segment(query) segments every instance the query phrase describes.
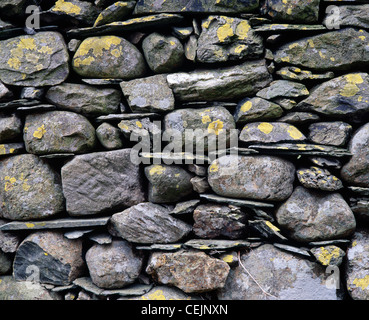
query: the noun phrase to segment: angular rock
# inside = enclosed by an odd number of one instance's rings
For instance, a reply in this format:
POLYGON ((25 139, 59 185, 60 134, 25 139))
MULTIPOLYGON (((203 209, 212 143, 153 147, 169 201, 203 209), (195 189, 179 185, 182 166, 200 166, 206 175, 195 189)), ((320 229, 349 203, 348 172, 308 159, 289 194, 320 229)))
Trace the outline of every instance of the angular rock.
POLYGON ((359 187, 369 187, 369 160, 368 162, 369 154, 369 123, 368 123, 358 129, 354 134, 352 138, 349 143, 349 150, 353 155, 349 161, 344 165, 341 171, 341 176, 344 181, 359 187))
POLYGON ((175 100, 172 92, 167 83, 165 75, 156 75, 150 77, 132 80, 120 83, 120 86, 132 112, 166 112, 174 109, 175 100))
POLYGON ((212 194, 200 194, 200 198, 206 199, 207 201, 224 204, 237 206, 239 207, 250 208, 254 210, 258 210, 260 208, 273 208, 274 206, 273 204, 254 201, 237 199, 231 198, 222 197, 212 194))
POLYGON ((21 136, 22 128, 22 122, 20 118, 15 114, 7 115, 0 114, 0 143, 6 142, 7 141, 16 139, 21 136))
POLYGON ((141 119, 123 120, 119 122, 118 127, 122 133, 124 137, 128 140, 131 140, 132 135, 133 136, 140 136, 145 137, 149 135, 151 140, 154 134, 161 134, 161 129, 158 125, 157 123, 153 122, 148 118, 143 118, 141 119))
POLYGON ((331 174, 328 170, 316 167, 311 167, 308 169, 301 169, 297 170, 297 175, 298 179, 302 185, 306 188, 313 189, 319 189, 325 191, 335 191, 343 188, 342 182, 335 176, 331 174))
POLYGON ((24 154, 5 158, 0 161, 0 207, 1 217, 13 220, 19 220, 38 219, 52 216, 64 210, 64 201, 60 179, 59 175, 52 169, 50 165, 44 162, 34 155, 28 154, 24 154))
POLYGON ((213 63, 227 61, 260 58, 264 52, 263 40, 260 36, 256 35, 247 20, 224 16, 210 16, 202 21, 202 31, 198 39, 197 52, 197 61, 204 63, 213 63))
POLYGON ((336 266, 340 266, 342 262, 345 255, 345 251, 343 251, 340 247, 333 245, 327 245, 329 246, 316 247, 311 249, 310 251, 314 256, 318 262, 324 266, 332 265, 336 266))
POLYGON ((312 32, 323 32, 327 30, 326 27, 320 24, 315 25, 303 24, 298 24, 288 23, 290 24, 282 23, 278 24, 263 24, 259 26, 258 25, 253 27, 253 28, 257 34, 264 34, 268 35, 273 33, 278 35, 281 34, 295 33, 299 32, 300 33, 304 33, 304 32, 308 34, 312 32))
POLYGON ((242 254, 239 262, 239 266, 231 270, 224 287, 218 291, 218 299, 223 300, 339 300, 336 290, 329 288, 327 284, 328 280, 323 267, 318 264, 293 254, 280 250, 270 244, 265 244, 255 249, 248 253, 242 254), (257 280, 257 284, 253 279, 257 280))
POLYGON ((14 95, 13 94, 0 80, 0 101, 3 100, 5 100, 10 98, 14 95))
POLYGON ((134 298, 130 298, 133 300, 187 300, 198 300, 199 298, 187 294, 177 288, 173 287, 165 286, 158 285, 160 286, 156 286, 151 290, 145 294, 134 298))
POLYGON ((131 246, 128 242, 121 240, 114 240, 111 244, 105 245, 94 244, 86 253, 86 261, 92 281, 96 285, 101 288, 111 289, 116 288, 121 288, 134 282, 139 275, 143 264, 143 258, 133 251, 131 246))
POLYGON ((271 143, 287 141, 303 141, 307 138, 295 127, 291 125, 285 123, 279 122, 253 122, 245 125, 240 134, 239 139, 240 141, 248 143, 271 143))
POLYGON ((182 221, 172 217, 169 213, 169 210, 162 206, 150 202, 146 202, 131 207, 119 213, 113 214, 111 218, 111 222, 115 229, 122 238, 130 242, 137 243, 170 243, 177 242, 189 233, 193 229, 190 225, 182 221))
POLYGON ((196 61, 196 56, 197 50, 198 40, 197 36, 193 35, 191 35, 186 43, 185 42, 184 49, 184 54, 187 60, 194 62, 196 61))
POLYGON ((352 130, 352 126, 344 122, 340 121, 334 122, 322 122, 311 124, 309 127, 309 134, 308 136, 309 140, 315 143, 326 145, 331 145, 340 147, 345 146, 350 136, 352 130))
POLYGON ((179 166, 169 165, 152 165, 145 168, 145 175, 149 182, 148 198, 150 202, 157 203, 167 203, 176 202, 193 192, 191 181, 189 180, 194 176, 179 166))
POLYGON ((103 122, 96 130, 96 137, 104 148, 111 150, 115 149, 119 149, 123 147, 123 145, 122 141, 120 137, 120 133, 119 129, 106 122, 103 122))
POLYGON ((103 89, 81 84, 67 83, 62 84, 51 88, 47 91, 46 98, 49 102, 64 110, 80 113, 86 116, 95 116, 114 113, 117 113, 119 109, 119 104, 121 100, 121 93, 116 89, 105 88, 103 89))
POLYGON ((295 169, 293 164, 281 158, 270 156, 247 156, 227 155, 213 161, 208 170, 208 181, 214 192, 221 196, 244 199, 266 200, 273 201, 283 201, 292 194, 295 169))
MULTIPOLYGON (((0 231, 0 250, 5 253, 14 253, 16 250, 18 246, 21 241, 21 237, 18 234, 4 231, 0 231)), ((2 227, 5 223, 6 225, 6 220, 0 219, 0 227, 2 227)))
POLYGON ((364 28, 369 29, 369 4, 364 4, 362 5, 342 5, 338 6, 339 12, 339 20, 335 22, 336 18, 334 15, 337 10, 333 10, 333 12, 326 12, 327 14, 323 22, 328 28, 332 23, 336 22, 341 27, 346 27, 348 26, 353 27, 364 28))
POLYGON ((26 117, 23 136, 27 152, 35 154, 70 153, 81 153, 90 151, 94 146, 96 141, 95 130, 91 124, 84 116, 68 111, 52 111, 44 113, 39 113, 31 114, 26 117))
POLYGON ((4 157, 10 155, 15 155, 24 152, 24 144, 22 143, 8 143, 6 144, 0 144, 0 157, 4 157))
POLYGON ((182 202, 177 202, 173 210, 171 210, 170 214, 175 216, 177 215, 192 214, 196 207, 200 202, 200 200, 196 199, 194 200, 190 200, 182 202))
POLYGON ((193 217, 194 221, 193 230, 196 236, 203 238, 209 238, 224 237, 232 239, 240 239, 244 237, 246 233, 246 215, 236 207, 213 204, 204 204, 199 206, 194 210, 193 217))
POLYGON ((315 114, 307 112, 291 112, 286 114, 282 117, 278 119, 278 121, 293 124, 304 124, 309 123, 320 120, 319 116, 315 114))
POLYGON ((255 121, 260 120, 270 120, 275 119, 279 117, 283 114, 283 109, 277 104, 261 98, 259 97, 254 97, 252 98, 246 98, 240 101, 236 109, 234 116, 236 123, 243 123, 255 121))
POLYGON ((146 61, 150 69, 155 73, 163 73, 172 72, 180 68, 184 60, 184 50, 183 46, 179 40, 175 37, 171 36, 165 36, 155 32, 145 38, 142 43, 142 47, 146 61))
POLYGON ((306 70, 301 70, 300 68, 294 67, 284 67, 282 68, 275 73, 280 76, 281 76, 282 79, 287 80, 293 81, 320 80, 328 80, 334 78, 334 73, 330 71, 323 73, 313 73, 312 71, 306 70))
POLYGON ((323 193, 310 190, 299 186, 294 191, 289 199, 277 210, 276 217, 277 221, 281 228, 286 230, 289 234, 291 238, 297 241, 304 242, 328 240, 347 237, 351 235, 355 230, 356 224, 355 218, 350 208, 341 195, 337 193, 323 193))
POLYGON ((188 27, 172 27, 172 33, 173 35, 181 40, 184 40, 188 38, 194 32, 194 28, 190 26, 188 27))
POLYGON ((289 97, 291 98, 304 97, 309 95, 309 91, 307 89, 303 84, 291 81, 285 80, 276 80, 269 84, 269 86, 259 91, 256 95, 259 97, 266 99, 270 99, 282 97, 289 97))
POLYGON ((132 44, 123 38, 115 36, 103 36, 99 37, 91 37, 84 40, 79 47, 72 60, 72 65, 75 72, 82 77, 97 78, 115 78, 128 80, 134 78, 141 77, 145 74, 146 68, 143 56, 139 50, 132 44))
POLYGON ((342 28, 341 30, 333 31, 305 38, 294 42, 288 43, 276 50, 275 55, 275 62, 280 63, 284 62, 295 65, 300 67, 312 69, 316 71, 324 71, 347 70, 356 66, 361 67, 369 64, 369 53, 367 49, 367 37, 369 40, 369 33, 363 30, 360 31, 352 28, 342 28))
POLYGON ((265 60, 258 60, 254 61, 249 61, 239 65, 230 67, 226 67, 213 70, 201 70, 188 73, 182 72, 167 75, 167 79, 169 86, 173 91, 176 99, 183 101, 221 101, 237 99, 254 94, 269 84, 272 80, 271 76, 268 71, 265 64, 265 60))
POLYGON ((73 216, 87 215, 101 213, 110 210, 117 210, 143 202, 145 197, 141 183, 141 177, 139 167, 130 161, 130 155, 131 149, 118 150, 103 152, 99 152, 76 156, 72 160, 62 167, 61 171, 63 187, 63 192, 66 199, 66 208, 69 214, 73 216))
POLYGON ((196 176, 190 179, 191 184, 192 182, 193 189, 195 192, 200 193, 205 193, 209 191, 210 191, 210 187, 207 181, 207 179, 206 177, 202 177, 196 176))
POLYGON ((6 40, 0 41, 0 80, 6 84, 18 86, 35 86, 35 87, 56 85, 61 83, 68 77, 69 71, 69 57, 66 45, 62 36, 56 32, 39 32, 34 35, 24 35, 6 40))
POLYGON ((166 253, 162 252, 152 253, 149 259, 146 271, 157 283, 164 284, 173 285, 187 293, 198 293, 210 291, 223 287, 229 272, 230 268, 224 261, 210 257, 202 252, 181 250, 173 253, 166 253))
POLYGON ((217 251, 222 250, 234 250, 242 248, 248 248, 253 247, 252 243, 248 241, 242 240, 220 240, 214 239, 208 240, 210 239, 192 239, 183 244, 183 247, 193 249, 207 251, 212 251, 213 249, 213 252, 218 253, 217 251))
POLYGON ((342 166, 341 161, 337 159, 326 157, 309 157, 309 161, 313 163, 315 165, 326 168, 340 169, 342 166))
POLYGON ((367 266, 369 262, 369 249, 368 245, 369 235, 367 230, 358 230, 355 234, 349 247, 347 251, 347 263, 345 272, 346 278, 346 286, 349 294, 352 299, 357 300, 369 300, 369 278, 367 270, 367 266))
POLYGON ((82 256, 82 240, 69 240, 64 237, 62 233, 51 231, 42 231, 31 234, 25 238, 18 248, 14 259, 13 272, 13 277, 17 280, 28 280, 30 277, 30 272, 34 276, 39 276, 39 282, 57 285, 68 285, 75 279, 81 275, 84 270, 85 265, 82 256))
POLYGON ((98 16, 95 21, 93 26, 95 27, 98 26, 114 22, 115 21, 121 21, 123 20, 131 14, 137 2, 133 1, 117 1, 103 10, 98 16))

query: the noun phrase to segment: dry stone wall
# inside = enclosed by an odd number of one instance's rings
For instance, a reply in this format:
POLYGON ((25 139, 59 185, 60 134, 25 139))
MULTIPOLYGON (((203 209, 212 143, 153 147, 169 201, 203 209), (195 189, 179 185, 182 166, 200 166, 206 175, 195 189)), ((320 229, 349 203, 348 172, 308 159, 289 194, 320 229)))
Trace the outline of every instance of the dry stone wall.
POLYGON ((314 300, 369 299, 369 1, 291 0, 168 0, 164 1, 148 0, 1 0, 0 10, 0 299, 31 300, 139 299, 236 300, 276 299, 281 300, 314 300))

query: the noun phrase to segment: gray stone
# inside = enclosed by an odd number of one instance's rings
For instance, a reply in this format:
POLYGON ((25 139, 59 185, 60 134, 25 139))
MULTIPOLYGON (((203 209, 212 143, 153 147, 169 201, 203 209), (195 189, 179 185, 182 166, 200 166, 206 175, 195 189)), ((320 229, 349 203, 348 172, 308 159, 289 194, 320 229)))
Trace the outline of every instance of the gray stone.
POLYGON ((281 228, 287 231, 292 239, 302 242, 318 241, 335 239, 349 236, 354 232, 356 225, 355 217, 348 205, 340 194, 336 193, 323 193, 304 188, 299 186, 294 191, 289 199, 281 205, 276 214, 277 221, 281 228))
POLYGON ((14 95, 13 94, 0 80, 0 101, 3 100, 5 100, 10 98, 14 95))
POLYGON ((199 204, 200 200, 196 199, 194 200, 190 200, 182 202, 177 202, 175 206, 171 211, 170 214, 173 215, 192 214, 198 204, 199 204))
POLYGON ((98 16, 95 21, 93 26, 95 27, 98 26, 114 22, 115 21, 121 21, 128 17, 132 12, 137 2, 133 1, 118 1, 104 9, 98 16))
POLYGON ((158 285, 153 288, 148 292, 140 296, 135 297, 128 299, 131 300, 185 300, 199 300, 201 299, 193 295, 189 295, 185 293, 181 290, 175 287, 173 287, 158 285))
POLYGON ((22 128, 22 122, 20 118, 15 114, 7 115, 0 114, 0 143, 2 143, 13 139, 13 140, 18 138, 21 136, 22 128))
POLYGON ((111 289, 124 287, 134 282, 139 275, 142 267, 143 261, 142 257, 135 253, 128 242, 121 240, 114 240, 111 244, 105 245, 94 244, 86 253, 86 261, 92 281, 96 285, 101 288, 111 289))
POLYGON ((68 111, 52 111, 44 113, 39 113, 31 114, 26 117, 23 136, 27 152, 40 155, 44 154, 61 153, 81 153, 90 151, 95 145, 96 139, 95 134, 95 130, 91 123, 84 116, 68 111))
POLYGON ((327 145, 331 145, 340 147, 345 146, 350 136, 352 130, 352 126, 344 122, 338 121, 333 122, 322 122, 311 124, 309 127, 309 134, 308 136, 309 140, 315 143, 327 145))
POLYGON ((312 71, 308 70, 301 70, 300 68, 294 67, 284 67, 282 68, 275 73, 280 76, 281 76, 281 78, 285 80, 298 81, 315 80, 313 81, 322 80, 328 80, 334 78, 334 73, 330 71, 323 73, 313 73, 312 71))
POLYGON ((277 120, 277 121, 284 122, 292 124, 305 124, 320 120, 319 116, 313 113, 307 112, 289 112, 282 117, 277 120))
MULTIPOLYGON (((0 231, 0 250, 5 253, 14 253, 16 250, 18 246, 21 241, 21 236, 16 233, 8 232, 4 231, 0 231)), ((0 227, 2 227, 5 223, 6 225, 6 220, 0 219, 0 227)))
POLYGON ((184 243, 183 246, 184 248, 188 248, 205 251, 207 252, 212 251, 212 250, 216 252, 219 250, 232 250, 244 248, 249 248, 253 247, 252 243, 248 241, 244 240, 225 240, 219 239, 221 240, 215 239, 193 239, 184 243))
POLYGON ((206 199, 207 201, 224 204, 227 204, 245 208, 250 208, 256 210, 260 209, 261 208, 272 208, 275 206, 274 205, 270 203, 266 203, 255 201, 246 200, 223 197, 222 197, 212 194, 200 194, 200 198, 206 199))
POLYGON ((0 207, 1 217, 13 220, 22 220, 46 218, 57 214, 64 210, 64 201, 60 179, 59 175, 46 163, 34 155, 28 154, 24 154, 5 158, 0 161, 0 207))
POLYGON ((337 9, 330 12, 326 12, 327 14, 323 22, 327 27, 331 26, 333 24, 338 24, 342 27, 346 27, 348 26, 353 27, 364 28, 369 29, 369 4, 364 4, 362 5, 342 5, 338 6, 339 14, 339 19, 340 20, 336 21, 335 13, 337 12, 337 9))
POLYGON ((322 168, 315 167, 311 167, 308 169, 301 169, 297 170, 297 176, 299 181, 305 188, 318 189, 325 191, 335 191, 344 187, 340 179, 333 175, 327 170, 322 168))
POLYGON ((172 27, 172 33, 173 35, 181 40, 184 40, 190 37, 194 31, 194 28, 191 26, 187 27, 172 27))
POLYGON ((198 193, 205 193, 210 191, 210 187, 209 185, 206 177, 202 177, 196 176, 192 178, 191 177, 190 181, 193 187, 193 190, 198 193))
POLYGON ((315 165, 319 166, 320 167, 327 168, 340 169, 342 166, 341 161, 337 159, 324 157, 309 157, 309 161, 315 165))
POLYGON ((185 42, 184 49, 184 54, 187 60, 194 62, 196 61, 197 48, 198 44, 198 40, 197 36, 193 35, 191 35, 186 43, 185 42))
POLYGON ((12 269, 12 259, 10 255, 0 250, 0 275, 8 274, 12 269))
POLYGON ((118 150, 103 152, 99 152, 76 156, 72 160, 62 167, 61 171, 63 187, 63 192, 66 199, 66 209, 70 215, 75 216, 95 214, 112 210, 117 210, 143 202, 145 198, 141 181, 141 177, 139 167, 130 161, 130 155, 131 149, 118 150))
POLYGON ((266 99, 270 99, 282 97, 288 97, 292 98, 305 97, 309 95, 309 91, 307 89, 303 84, 296 82, 285 80, 276 80, 269 84, 269 86, 259 91, 256 95, 259 97, 266 99))
POLYGON ((324 266, 340 266, 342 263, 345 253, 340 247, 333 245, 329 245, 327 246, 315 247, 311 249, 310 250, 310 251, 314 256, 318 262, 324 266))
POLYGON ((0 144, 0 157, 5 157, 11 155, 16 155, 24 152, 24 145, 21 141, 20 143, 12 143, 0 144))
POLYGON ((103 147, 109 150, 118 149, 122 148, 123 146, 122 139, 121 141, 120 134, 120 130, 117 128, 106 122, 105 122, 98 126, 96 130, 96 137, 103 147))

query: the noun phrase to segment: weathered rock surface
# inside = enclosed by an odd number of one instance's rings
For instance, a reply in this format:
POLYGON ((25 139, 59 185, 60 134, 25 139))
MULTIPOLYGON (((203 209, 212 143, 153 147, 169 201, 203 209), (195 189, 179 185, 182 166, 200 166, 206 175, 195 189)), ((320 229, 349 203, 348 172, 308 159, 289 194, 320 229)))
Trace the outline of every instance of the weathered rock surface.
POLYGON ((276 213, 276 219, 281 228, 285 229, 293 240, 304 242, 327 240, 348 237, 354 232, 356 225, 355 218, 350 208, 341 195, 337 193, 330 193, 328 194, 314 191, 300 187, 296 187, 290 198, 280 206, 276 213))
POLYGON ((112 215, 111 222, 115 229, 122 238, 133 243, 172 243, 180 240, 192 230, 192 226, 184 222, 173 217, 169 214, 169 210, 162 206, 150 202, 146 202, 131 207, 119 213, 112 215))
POLYGON ((276 80, 269 84, 269 86, 259 91, 256 95, 259 97, 266 99, 270 99, 284 97, 296 98, 300 97, 304 97, 309 95, 309 91, 307 90, 306 86, 300 83, 286 80, 276 80))
POLYGON ((309 137, 308 135, 309 140, 315 143, 327 145, 332 145, 340 147, 345 146, 350 136, 353 127, 349 124, 341 121, 337 121, 335 122, 320 122, 309 125, 309 137))
POLYGON ((119 209, 137 204, 144 201, 145 197, 141 183, 141 177, 138 166, 133 164, 130 160, 130 149, 117 150, 104 152, 98 152, 76 156, 72 160, 62 167, 61 171, 63 187, 63 192, 66 199, 66 209, 70 215, 74 216, 95 214, 114 209, 119 209))
POLYGON ((315 167, 311 167, 308 169, 301 169, 297 170, 297 175, 298 179, 302 185, 306 188, 319 189, 325 191, 335 191, 344 187, 340 179, 333 175, 327 170, 322 168, 315 167))
POLYGON ((8 141, 12 139, 16 139, 15 140, 21 136, 22 128, 22 123, 20 118, 15 114, 8 115, 4 115, 0 114, 0 143, 2 143, 8 141))
POLYGON ((340 247, 333 245, 329 245, 327 246, 315 247, 310 250, 310 251, 314 256, 318 262, 324 266, 340 266, 342 262, 345 255, 345 251, 343 251, 340 247))
POLYGON ((106 122, 104 122, 97 128, 96 129, 96 137, 103 147, 110 150, 114 149, 118 149, 123 147, 123 143, 120 137, 120 132, 118 128, 106 122))
POLYGON ((111 289, 116 288, 121 288, 134 282, 139 275, 142 267, 143 261, 142 257, 135 253, 128 242, 121 240, 114 240, 111 244, 103 245, 95 244, 86 252, 86 261, 92 281, 96 285, 101 288, 111 289))
POLYGON ((117 1, 103 10, 98 16, 95 21, 93 26, 95 27, 97 26, 106 24, 111 23, 115 21, 121 21, 125 18, 129 16, 133 10, 137 2, 133 1, 117 1))
POLYGON ((162 252, 152 253, 149 259, 146 271, 156 281, 161 284, 166 284, 175 286, 187 293, 199 293, 214 290, 223 287, 229 272, 230 268, 224 261, 210 257, 202 252, 181 250, 174 253, 168 253, 162 252))
POLYGON ((361 5, 341 5, 338 7, 339 13, 339 20, 335 21, 336 19, 334 15, 337 11, 337 9, 330 13, 327 12, 327 14, 323 22, 326 26, 337 23, 342 27, 351 26, 349 27, 368 28, 369 26, 369 4, 363 4, 361 5))
POLYGON ((82 258, 82 244, 81 240, 69 240, 64 237, 62 233, 53 231, 44 231, 31 234, 20 244, 15 256, 13 270, 13 275, 16 280, 39 280, 40 283, 45 283, 57 285, 68 285, 84 271, 85 264, 82 258))
POLYGON ((221 196, 245 199, 249 199, 275 201, 283 201, 292 194, 295 169, 294 165, 290 162, 280 158, 272 156, 242 156, 230 155, 224 156, 213 161, 208 170, 208 181, 214 192, 221 196))
POLYGON ((194 296, 193 298, 192 296, 185 293, 181 290, 175 287, 173 287, 158 285, 153 288, 147 293, 141 296, 136 297, 129 299, 132 300, 185 300, 197 300, 199 299, 194 296))
MULTIPOLYGON (((18 246, 21 241, 21 237, 19 235, 4 231, 0 231, 0 250, 5 253, 14 253, 16 250, 18 246)), ((6 220, 0 219, 0 226, 6 224, 6 220)))

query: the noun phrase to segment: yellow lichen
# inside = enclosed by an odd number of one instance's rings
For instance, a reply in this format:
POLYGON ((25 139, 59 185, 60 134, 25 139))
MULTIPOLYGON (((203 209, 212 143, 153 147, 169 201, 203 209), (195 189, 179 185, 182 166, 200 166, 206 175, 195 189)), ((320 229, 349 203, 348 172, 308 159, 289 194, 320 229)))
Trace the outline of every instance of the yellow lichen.
POLYGON ((209 115, 203 115, 201 119, 203 124, 205 124, 211 122, 211 119, 209 115))
POLYGON ((360 287, 363 291, 364 290, 369 286, 369 275, 367 275, 363 278, 355 278, 353 282, 353 283, 356 287, 360 287))
POLYGON ((208 133, 215 133, 215 135, 219 135, 219 133, 223 131, 223 129, 224 125, 222 121, 218 119, 212 122, 208 125, 208 133))
POLYGON ((249 111, 252 107, 252 102, 250 101, 245 102, 243 105, 242 103, 241 109, 240 107, 241 112, 245 112, 249 111))
POLYGON ((275 226, 269 221, 265 221, 265 223, 268 227, 274 231, 278 232, 279 231, 281 230, 275 226))
POLYGON ((338 247, 333 249, 334 250, 329 250, 324 247, 320 247, 321 252, 320 253, 317 258, 319 262, 323 265, 327 266, 330 265, 331 262, 333 258, 338 258, 340 254, 340 250, 338 247))
POLYGON ((81 10, 81 8, 74 4, 70 2, 66 2, 65 0, 58 0, 55 4, 55 5, 52 9, 52 11, 57 12, 63 12, 69 14, 80 14, 81 10))
POLYGON ((231 24, 233 23, 234 19, 232 18, 224 17, 226 21, 226 22, 217 29, 217 36, 220 42, 224 42, 227 39, 235 35, 231 24))
POLYGON ((5 155, 6 153, 6 149, 4 145, 2 143, 0 146, 0 155, 5 155))
POLYGON ((346 83, 344 87, 340 92, 341 95, 345 97, 351 97, 356 95, 356 94, 361 91, 357 85, 363 83, 363 80, 360 74, 349 74, 344 76, 347 83, 346 83))
POLYGON ((14 177, 5 176, 5 178, 4 178, 6 182, 5 183, 4 190, 7 192, 13 189, 14 185, 15 181, 16 183, 16 178, 14 177))
POLYGON ((209 168, 209 172, 217 172, 219 169, 218 163, 217 162, 213 162, 210 166, 209 168))
POLYGON ((43 124, 42 126, 38 127, 36 131, 33 133, 33 137, 34 137, 38 139, 42 139, 42 138, 46 132, 45 125, 43 124))
POLYGON ((236 28, 235 32, 237 36, 238 36, 240 40, 243 40, 247 38, 248 36, 249 31, 251 27, 247 20, 242 20, 236 27, 236 28))
POLYGON ((225 262, 228 263, 232 263, 234 261, 233 257, 234 256, 230 254, 225 256, 221 259, 225 262))
POLYGON ((265 122, 263 122, 259 124, 258 127, 259 130, 264 133, 267 134, 271 133, 274 127, 272 124, 265 122))
POLYGON ((166 168, 160 165, 155 165, 149 170, 149 174, 152 175, 157 174, 159 175, 165 172, 166 168))
POLYGON ((289 126, 288 130, 287 130, 289 134, 293 139, 298 140, 296 139, 301 139, 303 136, 301 132, 296 128, 293 126, 289 126))

